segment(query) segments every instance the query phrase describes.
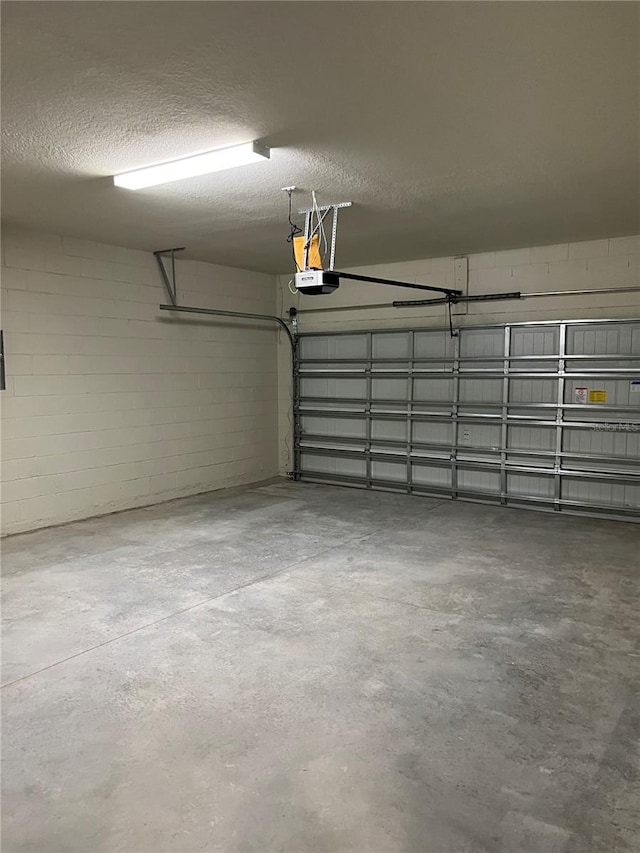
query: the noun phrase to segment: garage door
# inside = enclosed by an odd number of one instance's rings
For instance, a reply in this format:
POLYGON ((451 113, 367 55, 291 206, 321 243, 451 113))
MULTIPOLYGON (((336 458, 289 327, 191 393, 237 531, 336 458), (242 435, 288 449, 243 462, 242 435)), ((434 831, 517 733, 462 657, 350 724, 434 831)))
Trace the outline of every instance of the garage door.
POLYGON ((301 479, 578 513, 640 519, 640 321, 560 322, 465 328, 453 339, 445 328, 300 335, 296 361, 295 428, 296 473, 301 479))

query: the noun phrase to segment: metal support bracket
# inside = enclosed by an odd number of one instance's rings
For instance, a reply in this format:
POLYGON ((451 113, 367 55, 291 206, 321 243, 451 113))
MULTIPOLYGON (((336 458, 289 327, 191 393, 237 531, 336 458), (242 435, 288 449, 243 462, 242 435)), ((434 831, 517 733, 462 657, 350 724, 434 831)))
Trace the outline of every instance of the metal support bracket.
POLYGON ((185 247, 176 247, 170 249, 160 250, 153 253, 158 264, 164 285, 171 303, 173 306, 177 306, 177 287, 175 265, 175 252, 184 251, 185 247), (171 257, 171 278, 168 274, 164 264, 162 258, 168 255, 171 257))
POLYGON ((447 313, 449 328, 450 336, 452 339, 458 337, 459 333, 458 331, 454 329, 453 323, 452 308, 456 301, 456 297, 452 295, 447 298, 447 313))
POLYGON ((338 209, 353 206, 351 201, 305 208, 299 210, 299 214, 305 216, 305 224, 304 233, 305 239, 303 265, 304 269, 308 268, 309 251, 315 231, 312 231, 312 221, 313 213, 322 213, 321 222, 323 222, 331 210, 333 214, 331 232, 330 262, 328 268, 331 272, 334 268, 336 250, 338 209))

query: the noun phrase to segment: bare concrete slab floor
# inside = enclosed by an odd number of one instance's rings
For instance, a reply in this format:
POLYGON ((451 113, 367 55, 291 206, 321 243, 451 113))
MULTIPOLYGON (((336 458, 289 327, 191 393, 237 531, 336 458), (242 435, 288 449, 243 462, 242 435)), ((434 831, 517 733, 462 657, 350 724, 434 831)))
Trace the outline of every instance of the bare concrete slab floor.
POLYGON ((329 487, 279 482, 230 492, 211 494, 7 539, 4 544, 3 853, 249 851, 418 851, 426 853, 609 853, 640 850, 638 747, 640 526, 329 487))

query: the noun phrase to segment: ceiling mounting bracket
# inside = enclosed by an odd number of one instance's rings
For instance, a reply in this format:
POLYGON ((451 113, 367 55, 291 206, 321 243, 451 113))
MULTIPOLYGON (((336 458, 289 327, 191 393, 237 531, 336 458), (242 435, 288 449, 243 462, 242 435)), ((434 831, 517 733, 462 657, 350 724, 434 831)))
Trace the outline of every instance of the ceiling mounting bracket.
POLYGON ((185 247, 176 247, 174 248, 155 251, 154 255, 158 264, 164 285, 171 303, 174 307, 177 305, 177 288, 175 264, 175 252, 184 251, 185 247), (171 276, 170 278, 163 261, 163 256, 170 256, 171 258, 171 276))
POLYGON ((300 209, 298 213, 305 216, 305 223, 304 234, 305 238, 304 249, 304 257, 303 268, 308 269, 309 253, 312 239, 318 228, 313 229, 312 224, 313 215, 323 214, 320 221, 323 223, 329 212, 333 212, 331 232, 330 262, 328 268, 331 272, 334 268, 336 248, 337 233, 338 209, 350 207, 354 204, 350 201, 345 202, 335 203, 324 205, 317 205, 313 207, 300 209))

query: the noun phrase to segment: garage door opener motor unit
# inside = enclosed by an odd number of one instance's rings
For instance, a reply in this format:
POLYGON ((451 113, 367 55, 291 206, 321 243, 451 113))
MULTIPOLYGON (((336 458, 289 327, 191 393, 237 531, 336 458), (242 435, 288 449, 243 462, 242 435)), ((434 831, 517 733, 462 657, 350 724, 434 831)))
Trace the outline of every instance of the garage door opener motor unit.
POLYGON ((339 276, 332 271, 316 270, 311 269, 296 273, 295 278, 295 286, 298 291, 306 295, 323 295, 330 294, 338 288, 339 284, 339 276))

